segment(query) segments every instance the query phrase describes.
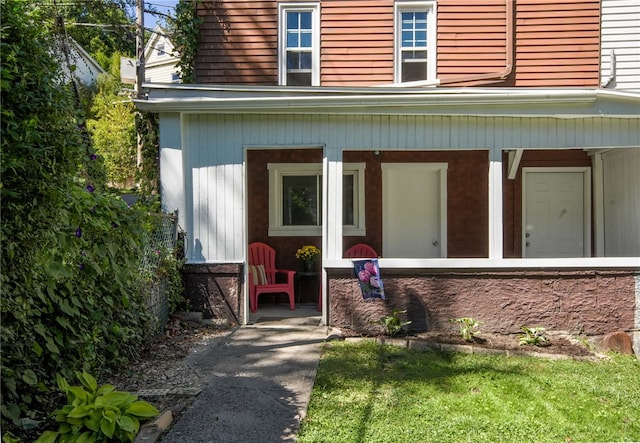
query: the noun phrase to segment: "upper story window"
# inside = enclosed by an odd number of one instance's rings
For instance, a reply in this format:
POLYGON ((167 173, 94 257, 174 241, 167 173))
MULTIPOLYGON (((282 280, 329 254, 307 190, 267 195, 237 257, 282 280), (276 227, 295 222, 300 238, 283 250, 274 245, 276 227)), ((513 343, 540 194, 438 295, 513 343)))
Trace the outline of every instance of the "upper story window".
POLYGON ((396 48, 395 67, 395 75, 396 83, 402 83, 431 80, 435 80, 436 73, 435 64, 436 33, 435 28, 435 2, 431 1, 427 2, 396 2, 395 7, 396 22, 395 29, 396 48))
POLYGON ((319 86, 319 5, 314 3, 288 3, 279 5, 279 32, 280 36, 279 61, 279 81, 280 85, 299 86, 319 86))
POLYGON ((165 51, 165 47, 164 43, 158 43, 156 47, 157 51, 156 55, 159 57, 163 56, 167 53, 165 51))

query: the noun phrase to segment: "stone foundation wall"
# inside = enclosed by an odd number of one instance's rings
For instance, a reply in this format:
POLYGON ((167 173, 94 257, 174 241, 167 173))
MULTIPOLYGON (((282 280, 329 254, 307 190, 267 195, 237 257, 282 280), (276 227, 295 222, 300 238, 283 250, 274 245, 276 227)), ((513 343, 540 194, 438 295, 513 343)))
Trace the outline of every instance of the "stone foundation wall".
POLYGON ((243 276, 243 266, 239 264, 188 264, 184 266, 183 275, 185 287, 185 296, 191 304, 191 310, 203 313, 203 318, 208 319, 214 318, 225 319, 231 324, 241 324, 243 320, 242 312, 243 276))
POLYGON ((412 321, 411 329, 417 331, 457 331, 457 327, 448 320, 463 317, 472 317, 481 322, 481 332, 518 333, 523 325, 590 335, 600 335, 615 331, 631 332, 635 328, 636 298, 636 279, 632 271, 547 271, 433 272, 413 270, 409 273, 385 269, 381 271, 387 300, 364 301, 356 280, 351 271, 331 269, 328 273, 329 307, 329 322, 332 326, 350 329, 360 333, 380 332, 379 326, 371 324, 388 315, 394 309, 407 310, 406 318, 412 321))

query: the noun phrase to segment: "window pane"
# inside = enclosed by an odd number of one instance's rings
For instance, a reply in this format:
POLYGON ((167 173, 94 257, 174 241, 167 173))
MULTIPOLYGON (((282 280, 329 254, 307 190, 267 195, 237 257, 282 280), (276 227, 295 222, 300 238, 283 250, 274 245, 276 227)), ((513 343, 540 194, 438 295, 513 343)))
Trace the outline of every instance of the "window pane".
POLYGON ((294 30, 299 28, 299 12, 287 12, 286 20, 287 24, 287 29, 290 30, 294 30))
POLYGON ((288 32, 287 35, 287 48, 297 48, 299 45, 299 35, 295 32, 288 32))
POLYGON ((312 60, 311 53, 309 52, 304 52, 300 53, 300 63, 299 68, 301 69, 310 70, 312 67, 312 60))
POLYGON ((427 51, 403 51, 402 54, 402 58, 403 62, 426 62, 427 58, 427 51))
POLYGON ((409 12, 401 12, 402 29, 412 29, 413 27, 413 13, 409 12))
POLYGON ((287 85, 292 86, 311 86, 311 72, 287 72, 287 85))
POLYGON ((287 55, 287 69, 290 70, 294 70, 298 69, 299 65, 299 57, 300 53, 296 52, 288 52, 287 55))
POLYGON ((312 13, 310 12, 301 12, 300 14, 299 12, 300 20, 300 28, 303 29, 310 30, 312 27, 312 13))
POLYGON ((283 176, 283 193, 282 197, 283 205, 283 225, 288 226, 313 226, 318 225, 318 180, 316 175, 310 176, 283 176))
POLYGON ((355 209, 354 201, 355 195, 354 182, 354 178, 355 178, 353 174, 348 174, 343 176, 343 225, 348 226, 355 226, 355 209))
POLYGON ((426 47, 427 41, 427 12, 401 12, 401 26, 402 30, 401 37, 401 47, 426 47))
POLYGON ((311 32, 304 32, 300 34, 300 37, 301 41, 300 46, 306 48, 311 48, 312 44, 312 36, 311 32))
POLYGON ((411 47, 413 42, 413 32, 411 31, 403 31, 402 34, 402 46, 405 47, 411 47))
POLYGON ((414 15, 414 19, 416 23, 416 28, 421 29, 426 29, 427 12, 415 12, 414 15))
POLYGON ((406 82, 424 80, 427 78, 427 62, 419 62, 403 61, 402 66, 402 82, 406 82))

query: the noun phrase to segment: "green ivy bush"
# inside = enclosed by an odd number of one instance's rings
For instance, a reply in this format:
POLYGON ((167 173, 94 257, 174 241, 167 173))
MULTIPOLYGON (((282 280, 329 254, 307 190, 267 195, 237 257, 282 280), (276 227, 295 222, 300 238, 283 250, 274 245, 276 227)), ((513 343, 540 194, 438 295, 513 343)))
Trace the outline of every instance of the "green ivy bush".
MULTIPOLYGON (((199 17, 197 12, 196 3, 190 0, 179 0, 175 9, 175 19, 168 18, 168 23, 171 34, 172 41, 180 58, 178 65, 180 69, 182 83, 196 83, 196 79, 195 64, 197 52, 199 33, 199 26, 203 23, 203 19, 199 17)), ((215 14, 215 10, 210 12, 215 14)))
POLYGON ((89 145, 79 107, 71 91, 57 75, 58 68, 49 51, 50 29, 35 2, 6 1, 0 3, 2 20, 1 37, 1 133, 0 186, 2 221, 0 234, 1 250, 0 305, 2 398, 0 407, 2 432, 8 441, 11 435, 30 441, 45 426, 47 414, 56 408, 61 399, 55 392, 56 375, 69 378, 77 371, 89 371, 99 376, 136 356, 145 337, 149 320, 140 288, 141 278, 138 268, 145 231, 151 228, 146 210, 128 207, 121 199, 106 190, 102 162, 89 145))

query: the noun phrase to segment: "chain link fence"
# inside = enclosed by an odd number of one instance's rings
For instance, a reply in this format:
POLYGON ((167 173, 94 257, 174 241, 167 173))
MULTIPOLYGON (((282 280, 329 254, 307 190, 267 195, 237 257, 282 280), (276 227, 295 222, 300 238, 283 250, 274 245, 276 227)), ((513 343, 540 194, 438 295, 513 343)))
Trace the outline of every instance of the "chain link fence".
POLYGON ((153 213, 152 218, 153 228, 149 233, 146 242, 145 252, 140 265, 140 269, 146 283, 143 290, 147 308, 152 317, 152 323, 150 327, 150 336, 155 337, 162 334, 169 318, 170 304, 168 298, 166 268, 175 262, 176 252, 178 241, 178 213, 171 215, 167 214, 153 213))

